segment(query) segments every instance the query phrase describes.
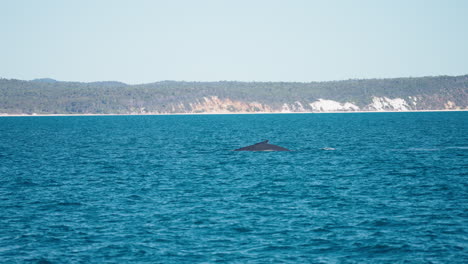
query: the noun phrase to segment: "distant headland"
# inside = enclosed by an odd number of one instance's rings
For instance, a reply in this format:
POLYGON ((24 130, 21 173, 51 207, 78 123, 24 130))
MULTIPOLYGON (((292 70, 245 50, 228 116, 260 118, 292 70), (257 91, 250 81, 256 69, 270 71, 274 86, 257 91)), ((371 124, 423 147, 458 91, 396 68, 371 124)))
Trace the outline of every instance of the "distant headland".
POLYGON ((374 79, 355 79, 339 81, 317 82, 245 82, 229 81, 207 82, 164 81, 145 84, 129 85, 121 82, 111 81, 85 83, 77 82, 67 82, 46 78, 32 80, 0 79, 0 115, 80 115, 111 114, 208 114, 251 113, 306 113, 329 112, 369 112, 468 110, 468 75, 460 76, 445 76, 406 78, 374 79))

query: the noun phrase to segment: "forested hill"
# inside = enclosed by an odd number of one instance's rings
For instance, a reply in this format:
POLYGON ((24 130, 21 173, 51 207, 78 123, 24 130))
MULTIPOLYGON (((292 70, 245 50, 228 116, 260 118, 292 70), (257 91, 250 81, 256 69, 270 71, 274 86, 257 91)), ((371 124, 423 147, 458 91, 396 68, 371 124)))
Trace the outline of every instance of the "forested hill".
POLYGON ((166 81, 136 85, 129 85, 118 82, 98 82, 88 83, 55 81, 47 78, 28 81, 9 79, 0 79, 0 114, 134 114, 157 113, 217 113, 240 112, 322 112, 345 111, 396 111, 419 110, 468 109, 468 75, 455 76, 354 80, 303 83, 289 82, 233 82, 229 81, 213 82, 190 82, 166 81))

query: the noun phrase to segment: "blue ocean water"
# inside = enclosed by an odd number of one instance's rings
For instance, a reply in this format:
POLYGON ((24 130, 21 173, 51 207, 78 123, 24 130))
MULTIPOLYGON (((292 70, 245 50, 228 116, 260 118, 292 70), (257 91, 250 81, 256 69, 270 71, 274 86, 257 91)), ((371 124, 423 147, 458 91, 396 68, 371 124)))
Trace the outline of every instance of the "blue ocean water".
POLYGON ((0 263, 207 263, 220 262, 243 263, 468 263, 468 112, 448 112, 444 113, 382 113, 255 115, 130 116, 50 117, 0 117, 0 263), (265 140, 295 151, 289 152, 235 152, 231 150, 265 140))

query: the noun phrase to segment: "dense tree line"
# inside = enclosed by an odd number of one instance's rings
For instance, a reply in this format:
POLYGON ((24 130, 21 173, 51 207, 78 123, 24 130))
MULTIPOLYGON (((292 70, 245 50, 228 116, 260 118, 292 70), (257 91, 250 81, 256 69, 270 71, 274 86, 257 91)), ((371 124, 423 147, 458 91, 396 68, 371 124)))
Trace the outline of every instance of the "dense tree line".
POLYGON ((306 104, 320 98, 333 100, 341 102, 352 102, 359 106, 363 106, 369 103, 373 96, 395 98, 407 98, 411 96, 419 96, 426 98, 417 106, 421 109, 439 109, 448 99, 460 106, 467 107, 468 101, 468 75, 462 76, 450 76, 380 79, 352 80, 302 83, 296 82, 237 82, 231 81, 209 82, 192 82, 164 81, 146 84, 130 85, 118 82, 97 82, 91 83, 69 82, 63 82, 46 79, 28 81, 9 79, 0 79, 0 113, 20 114, 25 113, 51 114, 84 113, 128 113, 137 112, 144 108, 148 112, 172 112, 173 104, 188 104, 204 97, 215 96, 245 102, 257 102, 274 107, 279 107, 285 103, 302 102, 306 104))

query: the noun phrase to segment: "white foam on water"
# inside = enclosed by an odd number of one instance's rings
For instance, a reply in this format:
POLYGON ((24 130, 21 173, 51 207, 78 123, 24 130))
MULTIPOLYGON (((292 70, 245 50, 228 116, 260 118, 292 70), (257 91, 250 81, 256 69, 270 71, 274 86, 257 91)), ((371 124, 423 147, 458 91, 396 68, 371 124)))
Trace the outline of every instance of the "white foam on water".
POLYGON ((445 149, 458 149, 467 150, 468 148, 468 146, 452 146, 450 147, 445 147, 445 149))
POLYGON ((433 148, 408 148, 409 151, 437 151, 441 149, 433 148))

